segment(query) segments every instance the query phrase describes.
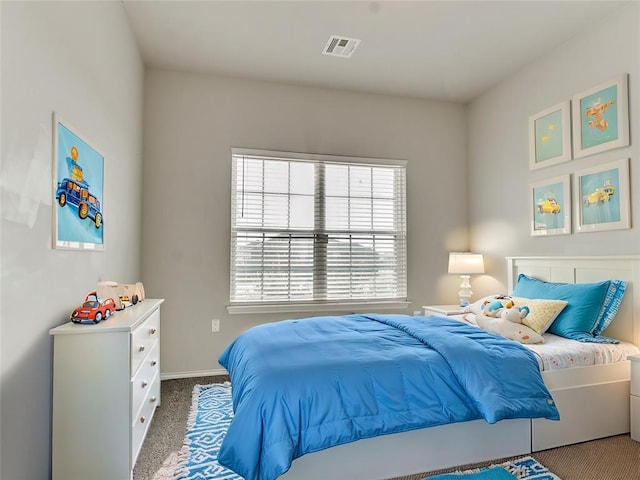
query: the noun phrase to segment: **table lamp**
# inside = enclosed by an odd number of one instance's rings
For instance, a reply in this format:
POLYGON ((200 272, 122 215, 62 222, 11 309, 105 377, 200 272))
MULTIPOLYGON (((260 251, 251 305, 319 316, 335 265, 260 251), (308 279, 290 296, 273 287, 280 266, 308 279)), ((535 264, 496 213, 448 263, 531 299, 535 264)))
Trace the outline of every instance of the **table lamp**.
POLYGON ((470 274, 475 274, 484 273, 484 266, 482 254, 476 254, 465 252, 453 252, 449 254, 448 274, 460 274, 462 281, 459 292, 460 306, 467 306, 473 293, 471 289, 470 280, 470 274))

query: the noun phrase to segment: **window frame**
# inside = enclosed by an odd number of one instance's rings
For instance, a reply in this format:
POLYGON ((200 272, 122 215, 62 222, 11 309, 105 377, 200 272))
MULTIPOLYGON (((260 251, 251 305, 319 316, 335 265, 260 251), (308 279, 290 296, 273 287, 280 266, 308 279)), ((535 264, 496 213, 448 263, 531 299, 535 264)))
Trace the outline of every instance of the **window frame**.
MULTIPOLYGON (((395 310, 408 308, 412 303, 407 298, 391 299, 360 299, 356 298, 343 300, 309 300, 230 302, 233 273, 233 258, 230 254, 230 282, 229 303, 227 310, 229 314, 308 312, 351 312, 355 313, 370 312, 374 310, 395 310)), ((231 161, 235 157, 244 155, 254 157, 262 157, 266 159, 316 162, 370 166, 379 165, 393 167, 401 167, 404 175, 404 232, 405 236, 404 245, 403 260, 405 271, 405 292, 408 293, 408 278, 406 222, 407 207, 406 168, 408 162, 403 160, 303 153, 265 150, 231 147, 231 161)), ((232 210, 230 219, 231 223, 230 242, 234 242, 233 228, 234 222, 232 210)), ((235 187, 231 184, 231 194, 235 195, 235 187)), ((230 244, 231 254, 233 248, 230 244)))

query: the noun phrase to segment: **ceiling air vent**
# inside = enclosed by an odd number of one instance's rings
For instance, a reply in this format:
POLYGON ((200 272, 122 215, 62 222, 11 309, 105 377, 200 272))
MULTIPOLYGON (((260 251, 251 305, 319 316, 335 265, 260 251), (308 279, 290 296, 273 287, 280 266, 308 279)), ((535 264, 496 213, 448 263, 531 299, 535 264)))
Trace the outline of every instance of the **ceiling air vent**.
POLYGON ((350 58, 361 40, 342 36, 331 35, 323 50, 322 54, 346 58, 350 58))

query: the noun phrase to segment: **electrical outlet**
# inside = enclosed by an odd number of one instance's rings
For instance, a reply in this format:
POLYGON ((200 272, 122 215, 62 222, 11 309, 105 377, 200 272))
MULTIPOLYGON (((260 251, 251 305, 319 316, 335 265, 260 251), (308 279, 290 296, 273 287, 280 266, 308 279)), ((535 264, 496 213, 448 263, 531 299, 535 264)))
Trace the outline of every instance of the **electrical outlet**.
POLYGON ((220 332, 220 320, 218 319, 212 319, 211 322, 211 331, 214 333, 220 332))

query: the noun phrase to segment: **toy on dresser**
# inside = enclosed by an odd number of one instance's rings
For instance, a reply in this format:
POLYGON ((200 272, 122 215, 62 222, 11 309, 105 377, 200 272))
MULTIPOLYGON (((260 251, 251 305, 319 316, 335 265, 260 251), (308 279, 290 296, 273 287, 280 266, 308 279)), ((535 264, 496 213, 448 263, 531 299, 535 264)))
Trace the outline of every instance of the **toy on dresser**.
POLYGON ((132 306, 145 299, 145 294, 143 285, 140 281, 134 284, 120 284, 114 281, 102 281, 98 283, 97 292, 99 297, 104 298, 110 297, 114 299, 116 306, 116 310, 122 310, 126 307, 132 306))
POLYGON ((113 298, 100 298, 95 291, 86 295, 84 303, 80 306, 73 310, 70 316, 71 321, 74 323, 99 323, 102 319, 106 320, 110 315, 114 313, 116 309, 116 305, 113 298))

